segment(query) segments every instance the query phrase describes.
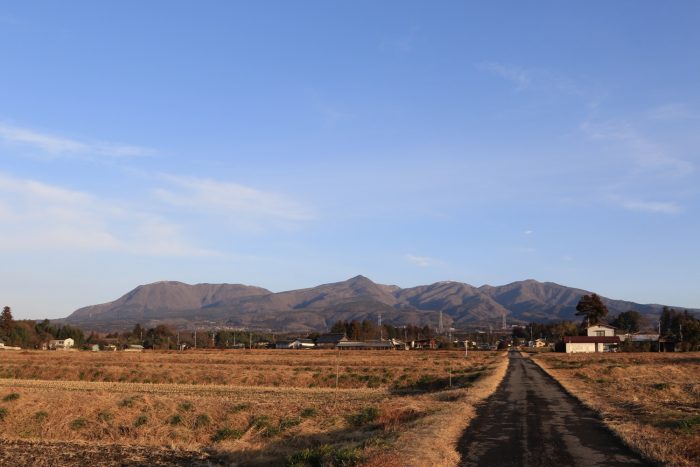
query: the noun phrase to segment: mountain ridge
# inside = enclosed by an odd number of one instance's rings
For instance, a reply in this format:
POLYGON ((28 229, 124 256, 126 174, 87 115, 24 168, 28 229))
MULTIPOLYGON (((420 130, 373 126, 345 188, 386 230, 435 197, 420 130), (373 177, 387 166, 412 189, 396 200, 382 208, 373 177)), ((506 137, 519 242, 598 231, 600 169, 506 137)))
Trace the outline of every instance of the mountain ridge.
MULTIPOLYGON (((511 323, 542 322, 575 319, 575 308, 581 296, 592 292, 551 282, 541 282, 529 279, 499 286, 485 285, 477 287, 459 281, 446 281, 406 288, 376 283, 364 276, 359 275, 349 279, 302 289, 273 292, 261 287, 238 284, 188 284, 177 281, 162 281, 138 286, 114 301, 80 308, 60 321, 92 330, 125 330, 138 323, 149 326, 166 323, 181 328, 201 326, 248 327, 281 331, 324 331, 337 320, 370 319, 375 321, 381 312, 383 323, 398 325, 412 324, 437 326, 441 311, 444 325, 459 328, 489 324, 500 325, 503 315, 511 323)), ((652 318, 659 314, 663 306, 658 304, 643 304, 602 297, 612 315, 633 309, 652 318)))

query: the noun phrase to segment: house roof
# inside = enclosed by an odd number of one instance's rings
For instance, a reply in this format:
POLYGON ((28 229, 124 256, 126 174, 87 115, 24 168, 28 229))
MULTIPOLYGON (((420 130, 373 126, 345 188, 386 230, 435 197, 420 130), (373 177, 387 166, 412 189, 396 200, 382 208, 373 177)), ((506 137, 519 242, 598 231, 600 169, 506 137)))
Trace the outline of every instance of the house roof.
POLYGON ((329 343, 336 344, 344 340, 348 340, 347 339, 344 333, 330 333, 326 334, 319 335, 316 341, 317 344, 324 344, 329 343))
POLYGON ((562 340, 566 343, 619 343, 620 341, 619 336, 565 336, 562 340))
POLYGON ((343 347, 354 347, 377 348, 393 348, 393 344, 389 341, 380 341, 360 342, 348 341, 338 342, 338 347, 342 348, 343 347))
POLYGON ((655 341, 659 340, 659 334, 657 333, 646 333, 644 334, 633 334, 630 336, 630 340, 634 342, 655 341))

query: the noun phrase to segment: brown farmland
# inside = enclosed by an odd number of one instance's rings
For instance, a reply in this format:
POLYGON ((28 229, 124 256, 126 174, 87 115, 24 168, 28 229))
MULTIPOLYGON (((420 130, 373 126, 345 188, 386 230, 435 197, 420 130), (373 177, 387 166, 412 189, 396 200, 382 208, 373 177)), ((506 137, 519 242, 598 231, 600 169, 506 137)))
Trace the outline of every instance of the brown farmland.
POLYGON ((537 355, 534 360, 561 383, 570 393, 601 414, 606 424, 629 445, 649 458, 654 459, 665 465, 688 466, 700 465, 700 355, 696 353, 634 353, 562 354, 547 353, 537 355))
POLYGON ((500 352, 473 352, 466 359, 461 352, 361 352, 256 350, 252 351, 204 351, 131 353, 115 352, 4 352, 0 364, 0 463, 31 462, 39 466, 79 458, 82 453, 94 464, 111 465, 118 462, 158 465, 210 463, 257 465, 304 465, 318 460, 344 464, 407 465, 407 457, 417 464, 426 461, 456 462, 454 444, 469 420, 474 403, 491 393, 504 373, 506 360, 500 352), (420 446, 426 431, 440 433, 427 451, 420 446))

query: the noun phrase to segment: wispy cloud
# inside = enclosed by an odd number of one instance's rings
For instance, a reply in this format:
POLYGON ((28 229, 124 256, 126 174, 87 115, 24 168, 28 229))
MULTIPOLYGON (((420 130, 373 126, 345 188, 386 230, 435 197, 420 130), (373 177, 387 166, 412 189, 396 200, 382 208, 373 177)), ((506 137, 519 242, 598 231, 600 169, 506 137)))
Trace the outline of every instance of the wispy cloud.
POLYGON ((584 121, 580 126, 581 130, 592 139, 617 143, 623 145, 625 150, 621 154, 631 159, 638 170, 651 170, 658 174, 659 170, 664 170, 666 175, 684 176, 693 173, 695 169, 693 162, 674 156, 661 146, 642 134, 631 122, 623 120, 611 120, 602 122, 584 121))
POLYGON ((617 197, 613 197, 612 200, 616 205, 628 210, 641 212, 665 214, 677 214, 683 211, 683 209, 678 203, 674 202, 648 201, 639 201, 617 197))
POLYGON ((440 261, 434 258, 429 257, 425 256, 421 256, 412 254, 406 254, 404 257, 407 261, 417 266, 425 268, 426 267, 436 266, 436 265, 440 264, 440 261))
POLYGON ((523 234, 528 236, 533 234, 535 232, 532 230, 528 229, 523 232, 523 234))
POLYGON ((154 154, 153 149, 137 146, 106 142, 92 142, 77 140, 29 129, 0 123, 0 140, 7 143, 23 145, 33 147, 54 156, 67 155, 124 157, 146 156, 154 154))
POLYGON ((513 65, 507 65, 496 62, 484 62, 477 64, 477 69, 489 72, 507 80, 512 82, 515 86, 517 90, 522 90, 530 86, 532 79, 532 71, 513 65))
POLYGON ((171 205, 216 215, 230 223, 246 229, 259 230, 269 226, 280 227, 291 227, 315 217, 312 209, 283 194, 263 191, 233 182, 225 182, 209 179, 168 175, 163 175, 162 179, 170 184, 170 188, 159 188, 153 191, 159 200, 171 205))
POLYGON ((215 253, 193 246, 183 239, 180 227, 149 212, 141 211, 130 206, 120 206, 116 201, 96 197, 91 194, 37 181, 0 174, 0 223, 4 226, 0 231, 0 250, 27 251, 61 250, 118 252, 152 256, 196 256, 211 255, 215 253))

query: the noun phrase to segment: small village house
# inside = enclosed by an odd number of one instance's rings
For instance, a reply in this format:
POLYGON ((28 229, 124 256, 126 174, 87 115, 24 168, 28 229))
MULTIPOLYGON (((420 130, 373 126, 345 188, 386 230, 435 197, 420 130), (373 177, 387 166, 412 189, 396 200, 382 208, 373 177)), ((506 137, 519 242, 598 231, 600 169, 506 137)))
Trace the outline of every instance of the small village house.
POLYGON ((74 345, 74 340, 71 338, 62 339, 52 340, 49 341, 49 349, 54 350, 66 350, 72 348, 74 345))
POLYGON ((275 349, 311 349, 315 347, 313 340, 303 338, 299 338, 299 339, 283 341, 278 341, 275 345, 275 349))
POLYGON ((565 353, 584 353, 607 352, 616 351, 620 343, 620 338, 615 335, 615 327, 602 323, 587 327, 587 336, 565 336, 563 339, 565 353))

